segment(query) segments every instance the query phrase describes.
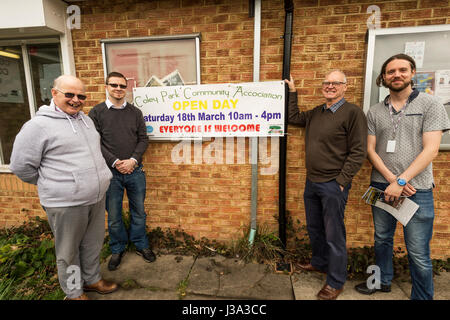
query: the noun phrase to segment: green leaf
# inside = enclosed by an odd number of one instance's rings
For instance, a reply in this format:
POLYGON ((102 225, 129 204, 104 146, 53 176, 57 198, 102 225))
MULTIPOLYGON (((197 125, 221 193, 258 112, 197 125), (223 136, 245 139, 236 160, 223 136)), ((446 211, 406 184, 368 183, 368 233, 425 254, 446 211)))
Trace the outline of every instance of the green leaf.
POLYGON ((33 273, 34 275, 35 269, 33 267, 29 267, 26 271, 22 277, 28 277, 32 275, 33 273))

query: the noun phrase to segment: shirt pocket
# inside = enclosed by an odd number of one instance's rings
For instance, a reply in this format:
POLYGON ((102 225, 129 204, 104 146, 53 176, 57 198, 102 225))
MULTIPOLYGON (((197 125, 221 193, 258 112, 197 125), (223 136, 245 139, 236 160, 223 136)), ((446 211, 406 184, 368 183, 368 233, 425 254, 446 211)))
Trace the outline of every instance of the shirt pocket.
POLYGON ((423 114, 421 113, 406 113, 404 119, 407 132, 416 132, 419 127, 421 133, 423 129, 423 114))

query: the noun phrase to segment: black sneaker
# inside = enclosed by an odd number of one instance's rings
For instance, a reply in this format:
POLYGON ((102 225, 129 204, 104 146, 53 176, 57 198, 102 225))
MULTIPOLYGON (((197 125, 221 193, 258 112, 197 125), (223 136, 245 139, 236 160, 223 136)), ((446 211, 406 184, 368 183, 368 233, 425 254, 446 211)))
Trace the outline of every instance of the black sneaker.
POLYGON ((116 270, 119 266, 121 262, 122 258, 125 254, 126 251, 122 251, 121 253, 117 254, 112 254, 108 264, 108 268, 111 272, 112 271, 116 270))
POLYGON ((136 249, 136 254, 142 256, 145 261, 150 263, 155 261, 156 259, 156 257, 152 250, 148 248, 147 248, 140 250, 136 249))
POLYGON ((367 286, 366 282, 362 283, 361 283, 355 286, 355 290, 362 294, 369 295, 370 295, 376 292, 385 292, 383 293, 391 292, 391 285, 387 285, 381 284, 380 289, 369 289, 367 286))

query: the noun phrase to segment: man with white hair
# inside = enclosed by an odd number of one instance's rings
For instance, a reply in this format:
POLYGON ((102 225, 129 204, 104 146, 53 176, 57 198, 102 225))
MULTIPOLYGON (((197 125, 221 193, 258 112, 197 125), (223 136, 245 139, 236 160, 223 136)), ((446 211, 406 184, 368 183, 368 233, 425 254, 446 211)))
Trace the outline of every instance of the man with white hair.
POLYGON ((284 81, 289 85, 289 123, 305 127, 305 146, 307 175, 304 196, 307 228, 312 248, 312 258, 309 264, 297 265, 302 269, 308 271, 316 271, 328 274, 326 283, 316 296, 321 300, 335 300, 342 291, 347 275, 347 265, 346 234, 344 220, 344 212, 352 179, 361 167, 366 157, 367 124, 365 116, 361 108, 346 101, 344 97, 347 87, 345 74, 337 69, 326 74, 325 79, 322 83, 322 92, 325 102, 311 110, 300 112, 297 106, 297 95, 293 78, 284 81))
POLYGON ((10 170, 25 182, 37 185, 40 202, 46 212, 54 237, 59 283, 68 300, 88 300, 83 291, 95 291, 102 294, 110 293, 117 289, 117 284, 102 279, 100 272, 100 252, 103 244, 105 231, 105 197, 112 175, 106 164, 101 152, 100 137, 91 119, 81 111, 86 98, 84 85, 80 79, 69 75, 64 75, 57 78, 51 91, 53 98, 49 106, 45 105, 40 107, 35 117, 25 123, 16 137, 11 157, 10 170))

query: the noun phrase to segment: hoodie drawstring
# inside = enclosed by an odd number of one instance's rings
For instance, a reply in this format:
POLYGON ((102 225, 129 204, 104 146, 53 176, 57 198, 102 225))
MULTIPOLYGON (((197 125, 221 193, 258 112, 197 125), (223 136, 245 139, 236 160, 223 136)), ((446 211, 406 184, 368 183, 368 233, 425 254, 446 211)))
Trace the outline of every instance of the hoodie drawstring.
POLYGON ((77 131, 75 129, 73 124, 70 118, 66 113, 65 115, 66 117, 69 121, 71 125, 73 131, 76 135, 77 131))
MULTIPOLYGON (((70 118, 66 113, 65 115, 66 117, 69 121, 71 125, 73 131, 76 135, 77 132, 71 120, 71 116, 70 118)), ((85 125, 88 129, 90 128, 84 119, 83 115, 80 114, 81 119, 85 125)))
POLYGON ((86 127, 89 129, 89 127, 85 120, 84 119, 83 115, 80 114, 82 120, 86 127))

